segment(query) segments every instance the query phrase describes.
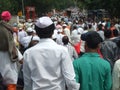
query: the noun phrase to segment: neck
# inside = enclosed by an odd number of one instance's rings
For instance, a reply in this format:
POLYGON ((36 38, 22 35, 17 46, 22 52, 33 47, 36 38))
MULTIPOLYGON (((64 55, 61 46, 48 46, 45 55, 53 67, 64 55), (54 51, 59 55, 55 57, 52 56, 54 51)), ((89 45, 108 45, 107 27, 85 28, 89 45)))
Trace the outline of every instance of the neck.
POLYGON ((94 49, 92 49, 88 48, 86 51, 86 52, 97 53, 98 52, 98 48, 94 49))

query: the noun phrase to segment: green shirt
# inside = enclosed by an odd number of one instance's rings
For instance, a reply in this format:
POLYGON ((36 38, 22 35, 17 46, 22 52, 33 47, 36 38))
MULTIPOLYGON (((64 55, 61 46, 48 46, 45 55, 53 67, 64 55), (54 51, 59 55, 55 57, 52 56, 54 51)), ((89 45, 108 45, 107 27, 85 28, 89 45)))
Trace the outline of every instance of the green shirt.
POLYGON ((76 75, 76 80, 79 84, 80 82, 80 90, 111 90, 112 81, 111 76, 111 71, 110 64, 105 60, 101 58, 100 58, 99 54, 95 53, 85 53, 83 56, 75 60, 74 61, 73 63, 76 75))

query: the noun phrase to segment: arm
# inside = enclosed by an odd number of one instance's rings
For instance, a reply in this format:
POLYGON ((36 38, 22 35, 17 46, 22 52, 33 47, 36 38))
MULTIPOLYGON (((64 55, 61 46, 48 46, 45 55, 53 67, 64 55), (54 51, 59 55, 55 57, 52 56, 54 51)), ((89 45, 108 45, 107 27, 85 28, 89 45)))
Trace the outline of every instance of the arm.
POLYGON ((76 61, 73 61, 73 64, 75 72, 76 77, 75 78, 78 83, 80 83, 80 82, 79 79, 80 81, 79 76, 79 71, 78 70, 76 61))
POLYGON ((111 90, 112 85, 112 81, 111 70, 109 62, 106 66, 106 73, 105 77, 104 86, 105 89, 103 90, 111 90))
POLYGON ((77 59, 78 57, 78 55, 74 47, 73 48, 73 55, 74 59, 77 59))
POLYGON ((18 49, 17 47, 18 55, 18 60, 20 64, 23 64, 23 56, 19 50, 18 49))
POLYGON ((24 84, 24 90, 32 90, 32 88, 31 75, 29 65, 30 60, 29 62, 27 61, 31 59, 29 59, 29 57, 25 52, 24 57, 23 70, 24 84))
POLYGON ((79 90, 79 84, 77 83, 76 82, 74 78, 75 78, 75 74, 74 70, 71 59, 70 60, 69 53, 66 51, 68 50, 64 51, 63 55, 62 56, 62 62, 61 66, 63 75, 65 79, 68 90, 79 90))

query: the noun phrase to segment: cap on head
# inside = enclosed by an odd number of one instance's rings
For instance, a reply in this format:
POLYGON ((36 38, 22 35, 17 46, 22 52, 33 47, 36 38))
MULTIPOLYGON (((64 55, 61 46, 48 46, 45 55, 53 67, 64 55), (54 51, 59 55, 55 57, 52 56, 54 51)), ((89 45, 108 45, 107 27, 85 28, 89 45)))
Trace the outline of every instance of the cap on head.
POLYGON ((40 28, 45 28, 51 25, 52 23, 53 25, 53 22, 49 17, 45 16, 46 17, 42 17, 38 19, 35 25, 40 28))
POLYGON ((33 32, 33 30, 30 26, 29 29, 28 27, 26 31, 29 32, 33 32))
POLYGON ((35 24, 35 28, 36 32, 40 38, 48 38, 52 35, 55 28, 55 26, 53 22, 50 17, 44 16, 45 17, 40 17, 35 24))
POLYGON ((32 23, 32 19, 28 19, 29 24, 31 21, 32 23))
POLYGON ((64 24, 61 26, 65 27, 68 25, 64 24))
POLYGON ((62 29, 62 26, 61 25, 57 25, 56 28, 57 29, 62 29))
POLYGON ((1 14, 1 19, 5 21, 9 21, 11 19, 11 15, 9 11, 3 11, 1 14))

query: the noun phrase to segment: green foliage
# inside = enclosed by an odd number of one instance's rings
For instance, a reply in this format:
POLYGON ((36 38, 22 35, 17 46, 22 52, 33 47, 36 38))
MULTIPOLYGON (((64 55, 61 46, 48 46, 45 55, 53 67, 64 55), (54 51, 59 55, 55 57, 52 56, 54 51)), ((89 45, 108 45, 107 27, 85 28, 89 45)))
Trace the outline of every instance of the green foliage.
POLYGON ((1 0, 0 3, 0 14, 3 10, 4 11, 8 10, 9 11, 13 14, 16 14, 17 9, 18 5, 19 4, 15 1, 17 0, 1 0))
POLYGON ((1 0, 0 5, 0 12, 7 10, 10 11, 11 9, 11 5, 10 0, 1 0), (7 2, 7 3, 6 4, 6 2, 7 2))
POLYGON ((53 9, 61 10, 69 7, 74 5, 73 0, 30 0, 26 2, 25 1, 25 0, 23 1, 25 2, 25 6, 35 6, 36 7, 36 11, 38 15, 42 15, 40 14, 45 13, 52 10, 53 9))
MULTIPOLYGON (((107 9, 105 10, 109 11, 109 12, 113 18, 114 15, 115 16, 120 16, 119 7, 120 9, 120 4, 119 0, 80 0, 79 3, 81 3, 81 1, 83 6, 81 6, 84 7, 89 10, 100 9, 107 9)), ((81 8, 81 7, 80 7, 80 8, 81 8)))

